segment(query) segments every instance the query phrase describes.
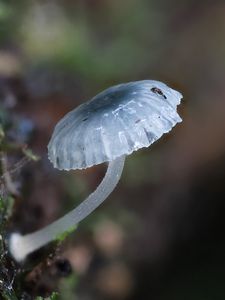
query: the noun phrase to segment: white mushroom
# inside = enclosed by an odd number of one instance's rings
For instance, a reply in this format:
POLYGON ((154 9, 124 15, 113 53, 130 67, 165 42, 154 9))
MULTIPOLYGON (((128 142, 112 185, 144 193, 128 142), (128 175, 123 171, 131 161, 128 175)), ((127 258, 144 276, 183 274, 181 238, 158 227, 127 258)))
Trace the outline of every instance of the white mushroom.
POLYGON ((126 156, 141 148, 150 146, 154 142, 160 138, 163 134, 169 132, 177 123, 182 121, 177 112, 177 107, 180 103, 182 95, 161 82, 149 80, 143 80, 114 86, 104 91, 93 98, 67 114, 56 126, 48 147, 49 158, 55 167, 61 170, 84 169, 104 162, 108 162, 108 168, 104 178, 95 191, 91 194, 77 207, 67 214, 51 224, 33 233, 22 235, 18 233, 12 233, 9 240, 9 246, 11 254, 18 262, 22 261, 31 253, 52 241, 64 233, 68 231, 87 216, 103 202, 115 188, 121 176, 126 156))

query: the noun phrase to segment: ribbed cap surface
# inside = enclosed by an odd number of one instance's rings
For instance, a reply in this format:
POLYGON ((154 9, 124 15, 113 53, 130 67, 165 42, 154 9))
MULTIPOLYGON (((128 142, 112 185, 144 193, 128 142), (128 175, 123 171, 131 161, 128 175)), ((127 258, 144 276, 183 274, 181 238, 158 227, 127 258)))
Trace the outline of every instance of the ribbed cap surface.
POLYGON ((140 148, 147 147, 160 138, 165 133, 170 131, 177 123, 182 121, 177 112, 177 107, 180 103, 182 95, 161 82, 150 80, 143 80, 114 86, 102 92, 89 101, 81 105, 63 117, 56 126, 48 146, 48 154, 50 160, 56 168, 65 170, 76 169, 82 169, 105 162, 110 161, 125 154, 127 155, 140 148))

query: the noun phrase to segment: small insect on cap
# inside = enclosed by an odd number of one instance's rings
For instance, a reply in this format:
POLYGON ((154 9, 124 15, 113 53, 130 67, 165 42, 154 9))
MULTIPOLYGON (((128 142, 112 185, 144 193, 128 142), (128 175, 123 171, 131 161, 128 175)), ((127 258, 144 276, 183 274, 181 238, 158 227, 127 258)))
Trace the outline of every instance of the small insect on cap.
POLYGON ((165 84, 157 81, 149 80, 138 81, 122 84, 111 87, 100 93, 92 99, 67 114, 56 126, 53 134, 48 146, 48 152, 50 160, 56 168, 65 170, 76 169, 82 169, 105 162, 111 161, 118 157, 129 154, 141 148, 150 146, 154 142, 160 138, 163 134, 170 131, 177 123, 182 121, 176 110, 183 96, 178 92, 170 88, 165 84))

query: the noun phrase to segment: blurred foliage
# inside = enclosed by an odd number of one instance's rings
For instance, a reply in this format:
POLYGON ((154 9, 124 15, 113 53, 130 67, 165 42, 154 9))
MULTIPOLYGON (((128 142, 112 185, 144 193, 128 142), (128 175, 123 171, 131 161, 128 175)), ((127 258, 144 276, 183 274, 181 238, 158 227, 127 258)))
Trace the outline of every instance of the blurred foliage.
POLYGON ((46 298, 40 297, 38 297, 34 300, 58 300, 59 298, 58 297, 58 293, 54 293, 56 292, 52 293, 52 295, 46 298))
POLYGON ((114 1, 96 2, 96 7, 87 1, 77 1, 66 6, 60 5, 60 1, 22 1, 16 5, 12 2, 1 4, 8 11, 13 11, 2 22, 9 28, 3 32, 7 38, 11 37, 13 41, 18 41, 25 55, 25 66, 37 68, 42 66, 51 68, 55 65, 66 71, 71 71, 74 75, 81 76, 86 88, 103 80, 103 84, 117 80, 123 80, 133 74, 137 77, 142 76, 155 62, 156 55, 159 56, 159 51, 163 51, 163 46, 168 29, 168 17, 159 5, 153 5, 147 1, 130 0, 122 2, 114 1), (151 55, 148 54, 151 48, 151 55))
POLYGON ((76 299, 75 294, 75 292, 78 282, 79 279, 78 279, 77 275, 74 274, 72 275, 63 281, 61 282, 60 287, 60 293, 59 300, 65 300, 76 299))

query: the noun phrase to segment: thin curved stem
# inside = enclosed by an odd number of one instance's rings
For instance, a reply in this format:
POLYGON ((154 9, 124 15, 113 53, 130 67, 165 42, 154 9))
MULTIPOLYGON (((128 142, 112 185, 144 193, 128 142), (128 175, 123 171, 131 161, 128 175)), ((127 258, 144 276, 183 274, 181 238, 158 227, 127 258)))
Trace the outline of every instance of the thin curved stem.
POLYGON ((9 247, 10 251, 13 256, 18 262, 23 260, 31 253, 37 250, 50 242, 59 238, 60 236, 69 231, 77 224, 86 217, 102 203, 110 194, 116 186, 121 176, 125 160, 125 156, 122 156, 110 162, 109 162, 107 171, 103 179, 99 185, 94 192, 89 195, 82 203, 70 212, 65 215, 56 221, 45 227, 33 233, 29 234, 23 236, 17 233, 12 234, 9 240, 9 247))

